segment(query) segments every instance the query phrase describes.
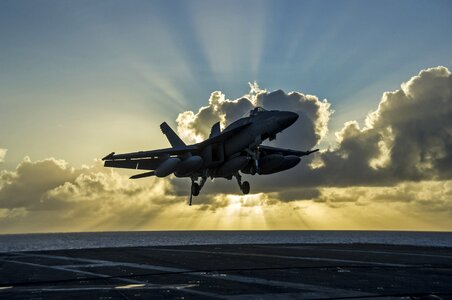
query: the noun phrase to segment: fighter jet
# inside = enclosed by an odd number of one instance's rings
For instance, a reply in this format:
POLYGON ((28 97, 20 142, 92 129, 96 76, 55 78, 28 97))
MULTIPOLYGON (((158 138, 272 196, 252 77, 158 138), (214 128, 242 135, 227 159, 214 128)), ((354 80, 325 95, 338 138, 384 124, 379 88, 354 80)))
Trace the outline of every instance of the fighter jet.
POLYGON ((119 154, 111 153, 103 158, 105 167, 123 168, 145 170, 150 171, 129 177, 134 179, 152 176, 165 177, 173 174, 177 177, 186 177, 191 179, 191 190, 188 204, 192 205, 192 196, 198 196, 208 178, 225 178, 229 180, 235 177, 243 194, 247 194, 251 191, 249 181, 242 182, 241 174, 262 175, 277 173, 295 167, 300 161, 300 157, 319 151, 317 149, 310 151, 300 151, 261 145, 266 140, 274 140, 276 135, 293 124, 298 118, 298 114, 288 111, 268 111, 261 107, 255 107, 247 116, 239 119, 228 126, 221 132, 220 121, 212 126, 209 138, 199 143, 186 145, 165 121, 159 126, 167 138, 172 147, 163 149, 119 154))

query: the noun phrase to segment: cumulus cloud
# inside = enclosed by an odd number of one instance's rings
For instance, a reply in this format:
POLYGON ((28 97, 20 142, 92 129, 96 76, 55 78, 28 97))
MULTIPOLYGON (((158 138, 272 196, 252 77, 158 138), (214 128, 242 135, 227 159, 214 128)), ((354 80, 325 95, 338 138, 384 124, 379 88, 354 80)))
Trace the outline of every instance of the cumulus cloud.
POLYGON ((278 146, 299 149, 310 149, 320 142, 326 135, 328 131, 328 126, 329 120, 333 111, 330 109, 331 105, 326 99, 320 100, 317 96, 304 94, 299 92, 284 93, 281 89, 273 92, 261 91, 256 94, 255 99, 256 105, 272 110, 286 110, 298 113, 299 117, 298 121, 278 136, 274 144, 278 146))
MULTIPOLYGON (((412 229, 451 230, 452 202, 452 75, 444 66, 424 70, 401 85, 399 90, 384 93, 376 110, 369 114, 362 125, 355 121, 348 122, 336 133, 337 143, 332 148, 303 159, 297 167, 276 175, 244 177, 252 183, 251 195, 238 195, 237 183, 220 179, 207 184, 200 196, 195 198, 192 208, 186 205, 190 181, 174 178, 150 178, 146 180, 132 181, 114 170, 103 168, 99 160, 92 166, 76 168, 64 161, 51 158, 37 161, 26 158, 12 171, 0 171, 0 227, 2 232, 157 229, 302 229, 329 229, 333 227, 339 229, 412 229)), ((298 92, 285 93, 279 90, 270 93, 252 84, 252 91, 243 97, 231 101, 220 92, 212 93, 208 105, 195 112, 188 111, 180 114, 177 119, 178 131, 186 141, 198 141, 207 137, 213 124, 220 121, 223 128, 257 105, 270 109, 298 111, 300 118, 294 125, 277 136, 275 145, 296 149, 311 149, 327 135, 332 110, 329 102, 298 92)), ((4 158, 5 150, 0 152, 0 161, 4 158)))
POLYGON ((76 179, 81 170, 75 170, 67 165, 67 163, 61 160, 51 159, 41 160, 43 161, 32 162, 27 156, 18 166, 15 171, 4 171, 0 173, 1 188, 0 193, 0 208, 18 208, 25 207, 34 208, 45 207, 45 203, 41 201, 44 193, 53 188, 67 181, 72 181, 76 179))
POLYGON ((444 67, 437 67, 424 70, 406 82, 396 91, 384 93, 377 110, 367 116, 365 128, 361 128, 357 122, 348 122, 338 134, 338 145, 335 149, 325 152, 320 156, 323 163, 322 167, 310 171, 311 184, 336 185, 392 185, 402 181, 443 180, 452 178, 452 74, 444 67))
POLYGON ((195 113, 191 111, 187 111, 180 114, 177 118, 178 131, 182 138, 184 138, 192 142, 198 142, 203 140, 209 136, 212 125, 220 121, 223 128, 232 121, 242 116, 254 106, 252 101, 253 100, 245 97, 234 100, 229 100, 225 98, 225 95, 218 91, 211 93, 208 106, 202 107, 195 113))
POLYGON ((403 182, 394 186, 374 187, 357 186, 341 187, 295 188, 273 192, 260 192, 248 195, 242 195, 219 193, 209 195, 203 194, 195 199, 197 215, 203 212, 218 220, 213 228, 226 229, 230 223, 241 225, 236 228, 269 229, 375 229, 448 230, 452 229, 450 221, 452 214, 452 180, 438 181, 403 182))
POLYGON ((223 128, 234 121, 244 116, 255 106, 261 106, 270 110, 290 110, 298 113, 301 121, 296 123, 277 137, 275 144, 287 147, 295 147, 310 148, 316 145, 328 132, 328 122, 332 113, 330 105, 327 100, 320 100, 315 96, 311 95, 307 95, 297 92, 286 93, 280 90, 270 92, 261 89, 254 83, 249 94, 237 99, 233 100, 226 99, 224 94, 218 91, 212 93, 210 97, 208 106, 202 107, 196 112, 188 111, 179 114, 177 121, 179 134, 188 141, 194 142, 198 142, 208 137, 212 125, 219 121, 223 128))
POLYGON ((220 194, 203 194, 195 199, 194 206, 188 207, 186 195, 177 197, 173 183, 170 179, 152 178, 140 183, 114 171, 103 168, 100 162, 88 167, 74 168, 64 161, 51 158, 38 161, 25 158, 14 171, 2 171, 0 178, 0 233, 26 232, 168 229, 335 229, 413 229, 450 230, 450 218, 452 214, 452 181, 423 181, 418 183, 408 182, 399 184, 394 187, 330 187, 294 189, 268 193, 262 192, 249 195, 220 194))
MULTIPOLYGON (((342 129, 336 133, 336 144, 329 149, 308 157, 304 157, 299 166, 275 175, 246 177, 252 184, 251 192, 273 193, 279 201, 288 202, 313 199, 327 202, 324 188, 333 187, 362 187, 364 191, 369 187, 385 187, 390 188, 408 182, 446 181, 452 179, 452 75, 446 67, 436 67, 424 70, 417 75, 404 82, 398 90, 384 93, 376 110, 368 114, 364 125, 354 121, 346 122, 342 129)), ((286 93, 279 90, 272 92, 260 89, 257 85, 252 85, 252 91, 243 97, 233 100, 229 100, 219 92, 212 93, 208 106, 200 108, 197 112, 183 112, 177 119, 179 132, 185 137, 198 141, 207 137, 210 131, 210 126, 220 120, 223 127, 245 114, 254 106, 262 106, 268 109, 289 110, 299 112, 300 118, 294 125, 278 135, 275 145, 295 149, 308 149, 313 147, 327 135, 328 123, 332 113, 330 103, 326 100, 320 101, 318 97, 296 92, 286 93)), ((236 183, 218 179, 213 185, 208 183, 203 191, 204 195, 239 193, 236 183)), ((361 199, 358 189, 347 195, 333 194, 337 198, 345 201, 361 199)), ((213 201, 211 197, 206 196, 196 200, 213 207, 221 207, 225 201, 213 201)), ((408 193, 406 197, 413 197, 412 193, 408 193)), ((391 195, 387 194, 388 198, 395 199, 391 195)), ((185 186, 180 191, 189 189, 185 186)))
MULTIPOLYGON (((306 158, 296 168, 274 175, 253 177, 252 181, 257 191, 276 192, 282 189, 290 190, 296 188, 313 188, 335 186, 392 186, 405 181, 447 180, 452 178, 452 75, 446 67, 437 67, 424 70, 401 85, 399 90, 384 93, 376 110, 368 115, 364 127, 355 121, 346 122, 341 130, 336 133, 337 144, 330 149, 306 158)), ((256 104, 267 106, 278 103, 285 109, 296 110, 296 107, 309 111, 311 105, 312 112, 307 114, 296 123, 299 127, 294 131, 286 130, 278 137, 280 146, 302 149, 318 142, 326 131, 330 112, 329 104, 325 101, 321 102, 316 98, 310 98, 300 93, 285 94, 281 91, 258 93, 256 104), (303 145, 303 141, 311 142, 303 145), (271 100, 277 97, 278 101, 271 100)))
MULTIPOLYGON (((178 133, 187 142, 200 142, 209 136, 211 126, 219 121, 223 129, 232 122, 248 114, 253 107, 260 106, 270 110, 285 110, 297 112, 299 116, 298 121, 282 133, 277 135, 276 140, 266 143, 275 146, 304 150, 311 149, 321 141, 328 133, 328 124, 333 111, 330 104, 326 99, 322 100, 313 95, 308 95, 298 92, 285 93, 282 89, 270 92, 260 88, 256 83, 250 84, 251 90, 247 95, 230 101, 219 91, 213 92, 210 97, 208 105, 200 108, 197 112, 187 111, 180 114, 177 119, 178 133)), ((257 191, 269 192, 280 190, 281 186, 288 186, 284 182, 292 182, 285 179, 293 172, 286 173, 282 177, 278 173, 278 178, 266 179, 255 176, 252 180, 253 188, 257 191)), ((239 193, 236 182, 227 182, 219 180, 215 182, 215 187, 208 183, 202 192, 207 194, 228 193, 239 193)), ((184 182, 176 181, 177 191, 185 191, 189 189, 184 182)), ((310 163, 313 157, 304 159, 310 163)), ((204 197, 201 201, 212 202, 204 197)), ((292 187, 299 186, 295 182, 292 187)), ((312 190, 307 194, 313 194, 312 190)))
POLYGON ((172 186, 169 179, 161 179, 151 178, 143 186, 112 170, 103 168, 101 162, 97 161, 93 166, 77 168, 72 167, 65 161, 52 158, 34 161, 27 157, 17 166, 15 171, 0 171, 0 223, 4 231, 12 226, 16 226, 22 222, 32 226, 37 230, 44 228, 48 230, 57 230, 61 228, 69 228, 77 230, 92 230, 105 228, 116 229, 127 227, 131 229, 147 223, 156 215, 175 204, 186 204, 182 197, 172 196, 172 186))
POLYGON ((4 161, 4 157, 6 156, 7 149, 0 148, 0 163, 4 161))

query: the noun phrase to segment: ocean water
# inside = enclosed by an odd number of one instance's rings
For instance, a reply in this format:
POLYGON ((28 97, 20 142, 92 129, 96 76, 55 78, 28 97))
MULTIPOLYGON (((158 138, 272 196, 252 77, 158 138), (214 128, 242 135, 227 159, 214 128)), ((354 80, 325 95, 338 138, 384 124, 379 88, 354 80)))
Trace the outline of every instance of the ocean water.
POLYGON ((452 232, 414 232, 392 231, 151 231, 135 232, 100 232, 66 233, 24 234, 14 234, 0 235, 0 252, 69 249, 140 246, 198 245, 207 244, 285 244, 306 243, 310 244, 329 243, 339 243, 344 244, 361 243, 384 244, 411 245, 421 246, 452 247, 452 232))

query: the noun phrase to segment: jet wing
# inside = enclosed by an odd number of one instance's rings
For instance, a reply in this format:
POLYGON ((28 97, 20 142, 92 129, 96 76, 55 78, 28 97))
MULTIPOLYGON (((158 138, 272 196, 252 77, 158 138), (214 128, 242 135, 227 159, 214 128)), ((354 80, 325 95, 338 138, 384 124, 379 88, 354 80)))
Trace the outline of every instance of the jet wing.
POLYGON ((150 170, 154 170, 166 159, 162 158, 141 158, 137 159, 121 159, 109 160, 105 160, 104 166, 107 167, 119 168, 136 169, 150 170))
POLYGON ((101 159, 105 161, 104 166, 107 167, 123 168, 134 169, 155 170, 168 156, 177 155, 183 155, 189 153, 193 153, 197 151, 198 149, 195 144, 190 146, 188 146, 173 148, 169 148, 147 151, 142 151, 120 154, 116 154, 113 152, 101 159))
POLYGON ((246 127, 250 125, 250 122, 227 131, 225 131, 200 143, 191 145, 147 151, 142 151, 120 154, 116 154, 113 152, 101 159, 105 161, 104 166, 109 167, 135 169, 154 170, 165 160, 170 156, 182 156, 189 153, 196 155, 206 145, 223 141, 246 127))
POLYGON ((274 147, 261 145, 260 147, 259 145, 259 150, 267 155, 274 154, 280 154, 285 156, 288 155, 294 155, 299 157, 308 155, 316 152, 320 150, 318 149, 317 149, 309 151, 302 151, 287 149, 274 147))
POLYGON ((121 154, 116 154, 113 152, 101 159, 105 161, 109 160, 126 159, 151 158, 175 155, 180 155, 188 153, 196 152, 199 148, 195 145, 191 145, 189 146, 173 148, 167 148, 155 150, 134 152, 121 154))

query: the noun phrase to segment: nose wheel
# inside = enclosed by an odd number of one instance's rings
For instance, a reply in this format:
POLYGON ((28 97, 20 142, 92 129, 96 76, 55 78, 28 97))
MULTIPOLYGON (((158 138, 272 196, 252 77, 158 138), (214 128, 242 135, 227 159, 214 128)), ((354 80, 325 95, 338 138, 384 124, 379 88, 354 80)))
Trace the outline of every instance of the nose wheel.
POLYGON ((241 176, 238 172, 235 176, 236 178, 241 191, 242 191, 243 194, 248 194, 250 191, 250 185, 248 181, 241 182, 241 176))

